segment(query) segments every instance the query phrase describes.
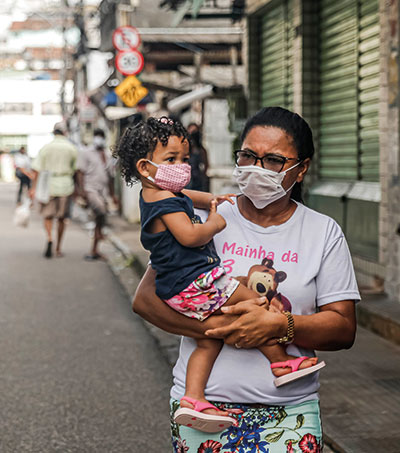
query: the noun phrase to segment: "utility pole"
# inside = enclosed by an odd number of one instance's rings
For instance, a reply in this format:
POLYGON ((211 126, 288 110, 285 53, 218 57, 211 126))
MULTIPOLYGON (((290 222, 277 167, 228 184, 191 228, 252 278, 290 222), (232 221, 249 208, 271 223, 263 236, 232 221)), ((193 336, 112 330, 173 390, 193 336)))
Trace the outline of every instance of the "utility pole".
POLYGON ((63 64, 61 70, 61 81, 60 100, 61 112, 64 121, 66 117, 65 88, 67 76, 68 60, 68 52, 66 34, 67 29, 68 25, 69 13, 69 5, 68 0, 61 0, 62 20, 62 31, 63 43, 62 58, 63 64))

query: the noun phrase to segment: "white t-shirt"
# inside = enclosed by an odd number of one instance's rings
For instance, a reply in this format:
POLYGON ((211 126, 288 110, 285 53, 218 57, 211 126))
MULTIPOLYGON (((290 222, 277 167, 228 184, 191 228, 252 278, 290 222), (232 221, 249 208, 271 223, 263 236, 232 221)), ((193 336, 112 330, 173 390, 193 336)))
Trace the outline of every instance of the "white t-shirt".
MULTIPOLYGON (((228 274, 235 276, 247 276, 250 267, 261 263, 264 258, 272 259, 274 269, 285 272, 287 276, 276 289, 291 302, 293 315, 308 315, 316 312, 318 307, 341 300, 356 300, 360 299, 350 254, 342 230, 334 220, 299 204, 290 219, 283 224, 266 228, 252 223, 242 216, 236 204, 223 203, 217 210, 227 220, 227 227, 214 238, 216 249, 228 274)), ((273 383, 274 378, 267 358, 257 349, 246 350, 224 345, 213 367, 206 389, 206 398, 211 401, 288 405, 318 398, 318 372, 287 385, 276 389, 273 383)), ((173 370, 174 382, 171 392, 172 397, 179 400, 184 394, 187 362, 196 345, 192 338, 182 337, 179 358, 173 370)), ((314 351, 301 349, 293 344, 287 347, 287 353, 296 356, 315 356, 314 351)), ((329 373, 329 364, 322 372, 329 373)), ((203 212, 205 219, 208 214, 203 212)))
POLYGON ((21 168, 26 170, 30 170, 31 168, 31 161, 30 157, 26 154, 18 153, 16 153, 14 157, 14 163, 16 168, 21 168))

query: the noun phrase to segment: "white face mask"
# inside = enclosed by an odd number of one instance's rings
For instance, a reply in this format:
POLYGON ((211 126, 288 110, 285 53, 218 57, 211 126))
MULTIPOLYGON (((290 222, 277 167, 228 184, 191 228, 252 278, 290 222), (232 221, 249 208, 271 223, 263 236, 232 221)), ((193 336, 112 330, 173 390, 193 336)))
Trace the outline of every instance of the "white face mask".
POLYGON ((94 136, 93 139, 93 145, 97 148, 104 148, 105 146, 105 139, 103 137, 99 136, 94 136))
POLYGON ((257 209, 262 209, 277 200, 283 197, 292 189, 296 182, 286 190, 282 186, 282 182, 287 172, 298 166, 302 162, 299 162, 283 172, 278 173, 258 166, 236 166, 233 172, 234 177, 239 186, 240 190, 245 196, 249 198, 257 209))

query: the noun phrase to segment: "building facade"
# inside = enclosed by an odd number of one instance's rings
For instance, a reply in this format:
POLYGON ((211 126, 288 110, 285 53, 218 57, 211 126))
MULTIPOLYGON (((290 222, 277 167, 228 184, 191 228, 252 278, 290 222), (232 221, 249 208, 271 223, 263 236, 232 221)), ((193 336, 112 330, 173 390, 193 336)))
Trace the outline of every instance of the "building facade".
POLYGON ((263 106, 279 105, 296 111, 306 119, 313 129, 316 153, 312 168, 307 200, 309 206, 336 219, 345 232, 352 254, 360 286, 379 291, 384 289, 390 298, 400 301, 400 238, 398 84, 399 9, 395 0, 275 0, 248 0, 247 5, 247 25, 246 42, 248 83, 249 115, 263 106))

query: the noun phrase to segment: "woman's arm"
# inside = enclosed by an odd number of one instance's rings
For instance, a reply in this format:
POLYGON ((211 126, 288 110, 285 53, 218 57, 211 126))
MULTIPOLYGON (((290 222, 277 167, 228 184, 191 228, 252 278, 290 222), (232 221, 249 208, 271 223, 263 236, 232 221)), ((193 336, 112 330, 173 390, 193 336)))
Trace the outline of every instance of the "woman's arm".
MULTIPOLYGON (((294 315, 295 332, 294 343, 298 346, 306 349, 329 350, 337 350, 351 347, 354 342, 356 328, 355 305, 353 301, 340 301, 322 306, 319 313, 308 315, 294 315)), ((217 338, 223 338, 226 343, 238 345, 245 348, 252 348, 260 346, 272 338, 280 338, 287 334, 287 318, 283 314, 269 311, 246 301, 233 306, 221 308, 224 313, 239 315, 239 318, 227 326, 211 330, 206 332, 208 337, 217 338)))
MULTIPOLYGON (((236 317, 229 315, 210 316, 209 318, 202 322, 180 314, 172 309, 155 294, 155 271, 149 266, 137 288, 132 305, 133 310, 143 318, 165 331, 175 334, 195 338, 206 338, 204 334, 206 330, 226 325, 233 321, 236 317)), ((257 299, 252 303, 263 303, 257 299)))
POLYGON ((345 349, 349 349, 354 343, 356 332, 355 302, 351 300, 345 300, 324 305, 320 308, 320 312, 311 315, 301 316, 294 316, 295 328, 295 336, 294 341, 299 347, 330 351, 345 349))

